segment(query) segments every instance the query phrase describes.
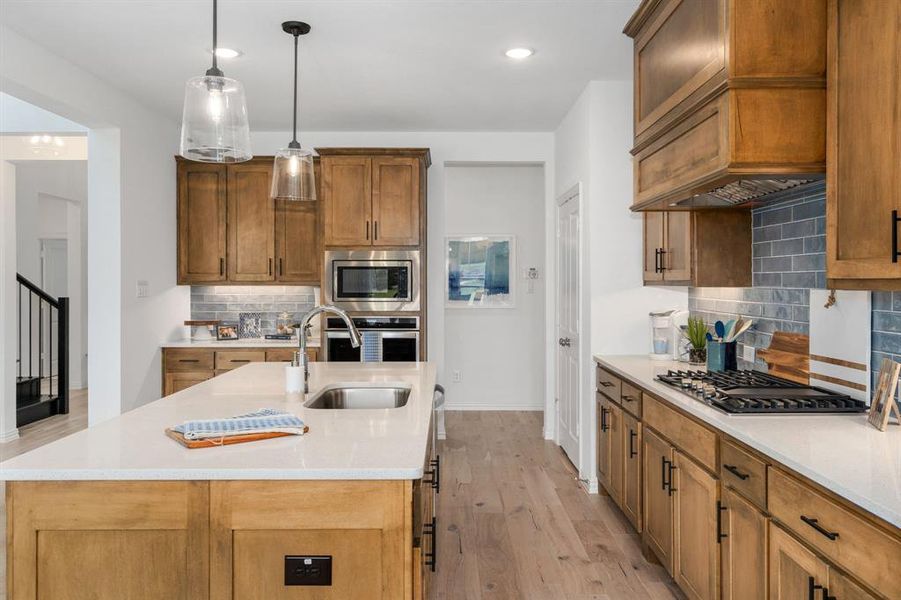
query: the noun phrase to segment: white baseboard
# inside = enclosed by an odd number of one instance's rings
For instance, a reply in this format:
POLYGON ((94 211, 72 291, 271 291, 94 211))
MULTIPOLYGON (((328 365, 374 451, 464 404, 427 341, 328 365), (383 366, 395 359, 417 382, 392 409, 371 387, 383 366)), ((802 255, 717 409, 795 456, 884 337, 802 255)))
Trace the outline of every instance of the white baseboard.
POLYGON ((585 490, 590 494, 599 494, 599 483, 597 477, 592 477, 587 481, 580 479, 580 483, 585 490))
POLYGON ((5 443, 10 442, 19 438, 19 433, 17 428, 15 428, 6 432, 0 433, 0 443, 5 443))
POLYGON ((545 428, 544 433, 544 439, 550 441, 555 441, 555 438, 554 431, 545 428))
POLYGON ((448 403, 444 406, 446 411, 514 411, 543 412, 544 407, 537 405, 498 405, 479 403, 448 403))

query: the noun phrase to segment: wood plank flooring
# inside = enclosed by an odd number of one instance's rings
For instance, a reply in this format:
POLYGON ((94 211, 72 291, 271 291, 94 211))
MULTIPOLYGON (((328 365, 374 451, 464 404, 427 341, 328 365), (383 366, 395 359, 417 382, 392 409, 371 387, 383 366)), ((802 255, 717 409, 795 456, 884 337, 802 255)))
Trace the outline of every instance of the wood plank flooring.
POLYGON ((578 482, 576 471, 557 445, 542 438, 542 412, 448 412, 446 416, 447 439, 440 443, 441 465, 441 491, 438 497, 438 570, 433 581, 436 600, 533 600, 616 600, 685 598, 662 568, 647 562, 641 556, 639 538, 609 497, 587 494, 578 482))
POLYGON ((56 415, 24 426, 19 428, 19 438, 0 445, 0 461, 9 459, 86 428, 88 419, 87 397, 88 389, 81 390, 70 390, 69 413, 64 415, 56 415))

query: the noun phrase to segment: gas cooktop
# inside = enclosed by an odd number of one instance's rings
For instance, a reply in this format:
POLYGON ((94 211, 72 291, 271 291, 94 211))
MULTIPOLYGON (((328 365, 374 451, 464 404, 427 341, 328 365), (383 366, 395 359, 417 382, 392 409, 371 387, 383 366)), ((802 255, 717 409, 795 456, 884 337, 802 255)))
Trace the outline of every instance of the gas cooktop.
POLYGON ((657 379, 692 396, 705 403, 729 414, 794 414, 857 413, 866 411, 868 407, 864 403, 843 394, 816 387, 800 384, 764 373, 747 370, 711 372, 692 370, 670 370, 665 374, 658 375, 657 379))

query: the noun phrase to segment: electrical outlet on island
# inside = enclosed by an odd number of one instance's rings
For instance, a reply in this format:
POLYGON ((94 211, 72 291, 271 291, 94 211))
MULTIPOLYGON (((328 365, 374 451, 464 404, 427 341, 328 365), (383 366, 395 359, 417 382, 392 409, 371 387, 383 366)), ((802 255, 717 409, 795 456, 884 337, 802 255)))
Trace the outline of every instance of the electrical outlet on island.
POLYGON ((756 359, 756 348, 753 346, 748 344, 744 344, 742 356, 743 360, 749 363, 753 364, 756 359))
POLYGON ((462 381, 462 372, 459 370, 454 370, 452 374, 452 382, 455 383, 461 383, 462 381))

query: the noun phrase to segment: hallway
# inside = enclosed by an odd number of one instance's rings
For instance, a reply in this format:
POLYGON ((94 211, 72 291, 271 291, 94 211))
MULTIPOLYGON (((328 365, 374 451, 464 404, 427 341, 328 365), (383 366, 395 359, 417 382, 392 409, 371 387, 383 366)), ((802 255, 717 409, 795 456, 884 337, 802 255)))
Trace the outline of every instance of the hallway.
POLYGON ((558 447, 542 438, 542 412, 447 412, 447 439, 440 444, 442 471, 438 509, 439 531, 439 568, 434 584, 437 600, 478 599, 604 600, 667 599, 684 597, 661 567, 647 563, 641 556, 638 538, 617 508, 604 496, 588 495, 576 480, 576 472, 558 447))

